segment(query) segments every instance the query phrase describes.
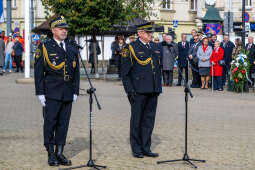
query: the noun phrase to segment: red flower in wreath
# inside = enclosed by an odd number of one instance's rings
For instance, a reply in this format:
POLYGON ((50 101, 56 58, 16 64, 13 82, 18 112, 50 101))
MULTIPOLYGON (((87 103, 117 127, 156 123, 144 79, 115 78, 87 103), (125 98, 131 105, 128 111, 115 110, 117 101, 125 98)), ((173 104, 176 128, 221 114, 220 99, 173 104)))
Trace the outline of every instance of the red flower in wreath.
POLYGON ((237 66, 234 70, 234 72, 237 72, 238 68, 237 66))
POLYGON ((243 74, 245 74, 247 72, 244 70, 239 71, 243 74))
POLYGON ((236 78, 235 77, 235 82, 238 83, 240 81, 236 78))

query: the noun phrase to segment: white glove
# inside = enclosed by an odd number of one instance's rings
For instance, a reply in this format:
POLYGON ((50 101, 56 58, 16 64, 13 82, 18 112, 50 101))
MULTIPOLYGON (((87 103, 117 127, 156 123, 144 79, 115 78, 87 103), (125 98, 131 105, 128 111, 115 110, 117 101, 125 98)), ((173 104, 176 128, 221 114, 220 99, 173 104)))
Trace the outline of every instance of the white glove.
POLYGON ((45 95, 38 95, 38 98, 42 106, 45 107, 46 106, 45 101, 46 103, 45 95))
POLYGON ((73 96, 73 103, 75 103, 77 99, 77 95, 75 93, 73 96))

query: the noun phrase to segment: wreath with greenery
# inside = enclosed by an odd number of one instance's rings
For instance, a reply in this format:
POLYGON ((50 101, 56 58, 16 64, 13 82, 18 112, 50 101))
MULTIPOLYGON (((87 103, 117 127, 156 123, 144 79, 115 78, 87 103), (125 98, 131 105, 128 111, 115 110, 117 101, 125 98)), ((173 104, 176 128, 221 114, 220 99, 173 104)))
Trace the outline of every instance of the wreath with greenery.
POLYGON ((243 92, 244 86, 247 81, 249 81, 248 73, 249 71, 249 61, 247 56, 248 54, 243 48, 240 53, 236 56, 234 58, 231 63, 231 72, 232 88, 234 92, 243 92))

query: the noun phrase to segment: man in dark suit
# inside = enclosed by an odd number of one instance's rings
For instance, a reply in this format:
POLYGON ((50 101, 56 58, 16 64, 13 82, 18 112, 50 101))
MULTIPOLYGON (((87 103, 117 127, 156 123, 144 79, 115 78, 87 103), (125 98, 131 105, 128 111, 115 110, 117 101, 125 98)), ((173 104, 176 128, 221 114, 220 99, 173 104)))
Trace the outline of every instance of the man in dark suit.
POLYGON ((137 26, 137 30, 139 39, 131 43, 124 48, 122 52, 121 63, 121 72, 123 85, 128 97, 131 107, 130 135, 130 141, 132 152, 134 157, 139 158, 143 158, 144 156, 153 157, 157 157, 159 154, 151 152, 151 137, 154 126, 157 106, 158 96, 162 92, 160 60, 161 56, 162 55, 158 45, 152 42, 153 26, 151 22, 145 24, 137 26))
POLYGON ((233 48, 235 47, 234 43, 229 40, 229 35, 224 35, 224 38, 222 44, 221 42, 221 47, 224 51, 224 57, 225 65, 223 67, 223 75, 222 79, 223 83, 222 83, 224 87, 225 85, 227 76, 229 76, 229 71, 231 67, 232 56, 233 48))
POLYGON ((249 73, 249 77, 252 81, 252 85, 249 81, 249 85, 252 86, 254 85, 254 80, 255 79, 251 78, 251 73, 254 72, 254 66, 255 50, 255 45, 253 41, 254 41, 254 38, 251 36, 249 36, 248 39, 248 43, 245 48, 246 52, 249 52, 247 57, 248 57, 249 62, 250 64, 249 73))
POLYGON ((190 47, 189 51, 188 52, 188 57, 190 61, 191 64, 190 64, 192 72, 192 76, 193 78, 191 86, 193 88, 200 88, 201 86, 201 78, 199 74, 198 61, 197 52, 198 48, 201 44, 201 41, 199 40, 199 36, 198 33, 195 37, 194 35, 194 42, 190 47))
POLYGON ((191 47, 194 43, 194 37, 197 36, 197 32, 196 29, 192 29, 191 33, 192 37, 192 39, 191 37, 189 44, 190 42, 190 45, 191 47))
POLYGON ((187 41, 187 35, 185 34, 183 34, 181 35, 182 41, 178 43, 178 60, 177 58, 179 70, 178 75, 178 82, 177 86, 181 86, 182 76, 183 70, 185 70, 185 84, 188 80, 188 53, 190 46, 188 42, 187 41))
POLYGON ((39 45, 35 55, 34 74, 36 95, 37 95, 43 107, 44 124, 43 129, 44 133, 44 144, 48 153, 48 163, 50 166, 67 165, 71 165, 71 161, 66 158, 63 154, 64 146, 66 143, 66 139, 72 107, 72 103, 75 102, 79 93, 79 84, 80 80, 78 51, 73 42, 66 38, 68 25, 63 17, 56 17, 50 24, 53 33, 53 37, 46 40, 39 45), (56 145, 56 149, 54 151, 54 145, 56 145))

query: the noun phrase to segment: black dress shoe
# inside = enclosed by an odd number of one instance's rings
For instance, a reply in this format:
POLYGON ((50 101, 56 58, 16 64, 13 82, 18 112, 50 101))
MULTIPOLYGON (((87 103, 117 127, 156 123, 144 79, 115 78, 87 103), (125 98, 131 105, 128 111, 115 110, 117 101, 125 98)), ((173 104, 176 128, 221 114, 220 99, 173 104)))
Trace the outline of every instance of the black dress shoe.
POLYGON ((63 154, 64 146, 62 145, 57 145, 56 148, 56 156, 59 163, 59 164, 67 166, 71 166, 72 164, 71 160, 68 160, 63 154))
POLYGON ((54 146, 53 145, 50 145, 46 146, 46 147, 48 154, 48 165, 51 166, 58 166, 59 164, 59 163, 56 156, 54 152, 54 146))
POLYGON ((157 153, 150 152, 146 152, 145 151, 144 156, 151 157, 158 157, 160 155, 157 153))
POLYGON ((143 153, 137 153, 133 152, 133 156, 136 158, 144 158, 144 157, 143 153))
POLYGON ((181 84, 179 83, 175 86, 181 86, 181 84))

